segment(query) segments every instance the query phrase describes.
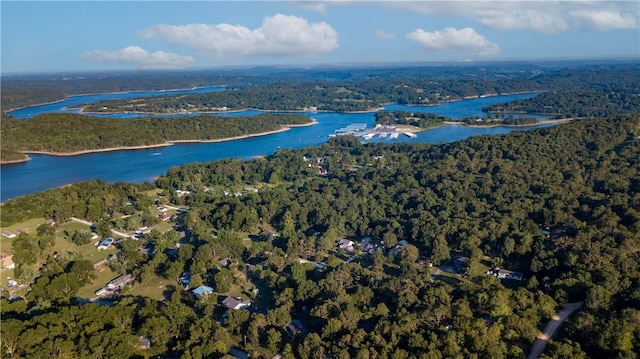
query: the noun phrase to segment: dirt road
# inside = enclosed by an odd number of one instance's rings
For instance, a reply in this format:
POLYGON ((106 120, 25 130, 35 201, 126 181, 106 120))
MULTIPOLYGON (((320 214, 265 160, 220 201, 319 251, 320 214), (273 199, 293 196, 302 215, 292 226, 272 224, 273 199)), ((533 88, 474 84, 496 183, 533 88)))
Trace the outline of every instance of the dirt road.
POLYGON ((543 351, 546 345, 547 340, 551 338, 555 332, 559 327, 571 314, 582 306, 583 302, 576 302, 574 303, 564 303, 561 310, 552 318, 545 328, 543 332, 539 334, 533 345, 530 353, 526 359, 536 359, 543 351))

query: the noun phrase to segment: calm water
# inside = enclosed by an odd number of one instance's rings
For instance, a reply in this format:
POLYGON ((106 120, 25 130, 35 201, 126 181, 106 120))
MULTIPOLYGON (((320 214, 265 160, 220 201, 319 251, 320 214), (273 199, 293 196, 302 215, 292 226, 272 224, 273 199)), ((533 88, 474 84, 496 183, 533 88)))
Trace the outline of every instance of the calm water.
MULTIPOLYGON (((374 122, 374 113, 343 114, 333 113, 315 113, 311 115, 319 123, 313 126, 294 128, 288 131, 271 135, 218 143, 199 143, 177 144, 164 147, 140 150, 126 150, 65 157, 31 154, 32 161, 16 164, 2 165, 0 175, 0 200, 4 201, 25 194, 30 194, 74 182, 91 179, 101 179, 111 183, 119 181, 142 183, 163 174, 171 167, 191 162, 202 162, 226 158, 250 159, 255 156, 271 154, 281 148, 297 148, 324 143, 335 130, 353 123, 367 123, 370 128, 374 122)), ((384 108, 390 111, 399 110, 436 113, 456 118, 483 115, 481 108, 486 105, 535 96, 535 94, 518 94, 474 99, 442 104, 434 107, 418 107, 391 105, 384 108)), ((417 133, 417 137, 412 139, 402 135, 397 140, 377 139, 373 141, 433 143, 457 141, 471 136, 504 134, 516 130, 525 130, 529 127, 509 128, 505 127, 483 128, 471 128, 459 126, 444 126, 417 133)), ((210 88, 156 93, 152 92, 79 96, 71 97, 67 101, 22 109, 11 113, 14 117, 27 118, 43 112, 59 112, 71 104, 86 103, 103 99, 160 95, 170 93, 176 93, 218 91, 222 88, 210 88)), ((260 111, 244 111, 224 115, 233 116, 256 114, 260 111)))

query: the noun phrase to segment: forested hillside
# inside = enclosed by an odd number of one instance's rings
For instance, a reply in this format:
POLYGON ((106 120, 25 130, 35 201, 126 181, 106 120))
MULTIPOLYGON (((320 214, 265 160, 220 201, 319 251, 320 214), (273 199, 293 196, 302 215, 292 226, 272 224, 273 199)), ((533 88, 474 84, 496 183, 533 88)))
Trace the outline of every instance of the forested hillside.
POLYGON ((640 113, 640 84, 634 88, 613 90, 609 89, 601 90, 592 89, 586 90, 545 92, 533 98, 514 101, 510 103, 497 104, 485 107, 483 111, 494 113, 527 113, 551 115, 561 118, 613 116, 628 113, 640 113))
MULTIPOLYGON (((162 302, 123 293, 111 307, 94 304, 76 305, 71 300, 79 288, 64 283, 87 274, 79 269, 82 258, 50 257, 39 277, 31 277, 31 290, 22 302, 2 302, 2 357, 62 356, 126 358, 138 355, 194 358, 223 357, 232 346, 244 348, 253 357, 270 357, 280 351, 286 358, 428 358, 457 357, 524 358, 538 333, 563 302, 584 301, 582 308, 548 347, 542 357, 634 357, 640 348, 640 116, 631 115, 605 119, 583 119, 559 126, 498 136, 483 136, 445 145, 362 143, 353 138, 339 137, 317 147, 280 151, 266 158, 244 162, 238 159, 189 164, 171 169, 154 184, 163 191, 159 198, 145 197, 149 186, 88 182, 8 201, 2 205, 3 225, 38 215, 64 223, 72 216, 108 223, 115 229, 123 224, 116 217, 132 204, 144 213, 156 200, 190 209, 179 222, 191 234, 174 257, 166 253, 172 232, 148 234, 138 243, 155 249, 143 256, 136 245, 125 244, 114 268, 134 275, 134 287, 147 285, 155 275, 177 282, 180 273, 189 272, 196 283, 210 286, 216 292, 203 300, 189 291, 176 290, 162 302), (261 310, 229 310, 223 320, 220 301, 232 285, 246 288, 261 310), (362 247, 347 255, 335 245, 340 237, 358 242, 367 237, 377 246, 370 252, 362 247), (525 280, 500 280, 484 272, 494 266, 521 272, 525 280), (459 266, 457 274, 433 276, 433 266, 459 266), (305 328, 290 336, 282 328, 296 318, 305 328), (151 338, 150 349, 139 348, 139 337, 151 338), (225 257, 232 261, 230 267, 219 264, 225 257), (344 261, 355 253, 355 261, 344 261)), ((19 248, 32 248, 35 256, 47 233, 22 236, 19 248)), ((24 253, 15 259, 19 271, 38 261, 24 253)))
MULTIPOLYGON (((89 112, 115 112, 134 111, 158 113, 177 113, 185 111, 216 111, 223 108, 236 110, 250 108, 269 110, 301 110, 312 107, 322 111, 350 112, 355 111, 369 111, 387 103, 415 105, 436 105, 443 102, 460 100, 465 98, 509 93, 550 91, 568 93, 569 95, 557 96, 554 103, 561 103, 569 97, 575 98, 586 92, 599 94, 611 92, 619 95, 604 96, 604 103, 612 102, 623 107, 630 100, 636 108, 640 107, 638 100, 634 98, 640 91, 636 78, 638 71, 637 63, 610 67, 588 66, 566 69, 539 69, 530 67, 520 72, 510 72, 503 69, 479 67, 475 73, 462 78, 449 75, 443 77, 442 70, 427 67, 397 69, 394 73, 399 76, 382 75, 371 69, 368 77, 360 79, 339 80, 311 79, 304 81, 295 81, 285 78, 267 84, 233 87, 226 91, 199 94, 173 95, 151 98, 103 101, 78 106, 89 112)), ((555 114, 570 115, 566 108, 554 106, 555 114)), ((611 113, 606 111, 585 114, 591 116, 611 113)), ((602 105, 600 99, 592 104, 600 110, 602 105)), ((567 105, 571 111, 576 111, 576 107, 570 101, 567 105)), ((625 113, 617 110, 614 114, 625 113)))
POLYGON ((67 153, 114 148, 164 144, 169 141, 202 140, 213 140, 261 133, 278 130, 287 125, 296 125, 309 124, 313 121, 307 116, 288 114, 263 114, 255 116, 233 117, 225 117, 205 115, 164 118, 149 117, 134 119, 110 119, 71 114, 62 114, 53 113, 40 115, 32 119, 22 120, 7 118, 2 119, 1 148, 1 160, 6 161, 24 158, 23 152, 32 152, 41 151, 55 153, 67 153))

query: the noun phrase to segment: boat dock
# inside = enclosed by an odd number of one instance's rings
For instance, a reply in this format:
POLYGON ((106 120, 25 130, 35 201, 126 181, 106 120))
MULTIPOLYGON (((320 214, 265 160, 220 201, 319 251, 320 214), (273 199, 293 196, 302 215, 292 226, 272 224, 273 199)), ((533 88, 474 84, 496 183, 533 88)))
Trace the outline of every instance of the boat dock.
POLYGON ((331 137, 347 135, 354 136, 358 136, 362 135, 362 131, 366 130, 367 124, 365 123, 355 123, 346 127, 338 129, 334 131, 334 134, 328 136, 331 137))

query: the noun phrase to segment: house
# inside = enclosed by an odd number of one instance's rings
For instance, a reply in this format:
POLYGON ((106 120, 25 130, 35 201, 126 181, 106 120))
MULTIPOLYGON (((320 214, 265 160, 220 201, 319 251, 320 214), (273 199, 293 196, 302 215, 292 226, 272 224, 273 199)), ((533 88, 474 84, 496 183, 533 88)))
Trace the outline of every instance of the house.
POLYGON ((5 254, 0 255, 0 259, 2 263, 2 268, 10 270, 15 268, 15 264, 13 260, 13 254, 9 254, 3 253, 5 254))
POLYGON ((127 284, 133 280, 133 276, 130 274, 125 274, 114 279, 107 284, 107 288, 111 290, 120 290, 124 288, 127 284))
POLYGON ((11 239, 16 237, 16 234, 12 232, 8 231, 4 230, 6 231, 2 231, 2 235, 6 237, 11 239))
POLYGON ((211 293, 213 293, 213 288, 207 286, 201 285, 193 290, 192 292, 198 297, 206 296, 207 295, 211 293))
POLYGON ((114 239, 110 237, 100 242, 100 243, 97 248, 98 248, 98 250, 108 249, 113 243, 114 239))
POLYGON ((354 251, 354 242, 350 240, 344 238, 340 238, 339 240, 338 238, 338 247, 348 252, 350 252, 354 251))
POLYGON ((495 268, 492 270, 487 271, 487 274, 495 276, 500 279, 522 280, 523 280, 523 273, 508 270, 499 268, 495 268))
POLYGON ((222 303, 226 308, 236 310, 248 308, 251 304, 251 302, 247 300, 243 300, 242 298, 238 297, 227 296, 222 302, 222 303))
POLYGON ((172 213, 163 212, 165 213, 161 213, 158 217, 163 221, 168 221, 169 219, 173 219, 175 216, 175 214, 170 214, 172 213))
POLYGON ((293 338, 299 333, 303 334, 307 334, 308 332, 307 328, 305 327, 303 323, 296 319, 292 319, 284 328, 285 332, 292 338, 293 338))

